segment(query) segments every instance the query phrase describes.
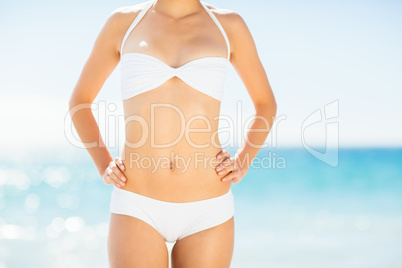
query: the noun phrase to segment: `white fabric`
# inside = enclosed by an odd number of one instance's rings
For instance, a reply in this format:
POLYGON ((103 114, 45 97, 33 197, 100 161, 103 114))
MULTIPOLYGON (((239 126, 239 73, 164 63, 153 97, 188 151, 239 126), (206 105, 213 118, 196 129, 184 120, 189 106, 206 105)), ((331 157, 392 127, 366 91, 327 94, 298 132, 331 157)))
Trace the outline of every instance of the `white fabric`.
POLYGON ((137 218, 147 223, 160 233, 164 237, 165 241, 172 243, 194 233, 216 226, 225 222, 234 216, 234 198, 230 189, 226 194, 216 197, 199 201, 180 203, 169 202, 153 199, 127 190, 121 189, 113 185, 113 189, 111 195, 110 212, 117 214, 122 214, 137 218))
MULTIPOLYGON (((226 33, 213 13, 201 2, 202 5, 218 27, 223 35, 227 44, 228 50, 228 54, 227 58, 221 57, 204 57, 193 60, 177 68, 172 67, 155 57, 142 53, 124 53, 121 58, 121 96, 122 100, 128 99, 141 93, 149 91, 161 85, 171 78, 176 76, 191 87, 199 91, 220 101, 222 100, 227 69, 227 65, 230 55, 230 45, 226 33)), ((122 52, 125 43, 130 33, 153 4, 155 0, 151 0, 137 16, 132 23, 126 33, 123 39, 120 52, 122 52)))

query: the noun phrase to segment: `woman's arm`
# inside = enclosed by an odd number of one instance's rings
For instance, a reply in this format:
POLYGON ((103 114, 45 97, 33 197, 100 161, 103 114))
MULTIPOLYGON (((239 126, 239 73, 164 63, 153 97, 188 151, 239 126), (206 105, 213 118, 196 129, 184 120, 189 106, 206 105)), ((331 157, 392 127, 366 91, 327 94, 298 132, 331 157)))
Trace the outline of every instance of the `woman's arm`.
MULTIPOLYGON (((109 16, 106 22, 100 32, 95 42, 92 50, 84 66, 78 81, 69 100, 70 114, 73 123, 81 140, 85 145, 98 170, 99 174, 103 177, 105 171, 113 159, 110 154, 104 143, 100 133, 99 128, 91 110, 91 105, 105 82, 120 61, 120 57, 119 46, 122 32, 121 28, 124 18, 121 13, 121 9, 115 9, 109 16)), ((120 177, 124 175, 121 172, 120 177)))
MULTIPOLYGON (((232 179, 233 182, 239 182, 245 175, 249 167, 265 141, 274 122, 277 109, 277 105, 269 82, 263 66, 259 58, 253 38, 245 22, 240 15, 232 11, 227 17, 225 25, 227 25, 228 36, 231 47, 231 54, 230 61, 243 82, 251 98, 255 108, 255 112, 254 119, 246 136, 246 138, 242 145, 236 152, 238 155, 235 160, 237 165, 241 172, 241 177, 232 179)), ((224 151, 219 153, 226 157, 228 153, 224 151)), ((230 164, 230 160, 226 160, 227 164, 230 164)), ((228 178, 235 176, 231 174, 228 178)))

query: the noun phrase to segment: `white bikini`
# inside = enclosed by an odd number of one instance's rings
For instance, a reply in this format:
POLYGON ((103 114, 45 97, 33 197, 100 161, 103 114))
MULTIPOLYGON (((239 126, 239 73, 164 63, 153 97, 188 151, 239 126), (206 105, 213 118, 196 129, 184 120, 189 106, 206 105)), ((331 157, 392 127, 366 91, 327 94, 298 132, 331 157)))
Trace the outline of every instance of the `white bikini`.
POLYGON ((139 219, 147 223, 159 232, 164 238, 166 242, 172 243, 187 236, 218 225, 223 223, 231 218, 234 214, 234 198, 230 189, 226 194, 216 197, 199 201, 181 203, 167 202, 151 198, 113 186, 110 207, 110 212, 118 214, 128 215, 139 219))
MULTIPOLYGON (((159 59, 147 54, 130 52, 122 54, 120 63, 121 77, 121 86, 122 100, 130 98, 144 92, 149 91, 161 85, 172 77, 176 76, 193 88, 220 101, 223 96, 225 79, 226 79, 227 64, 230 56, 230 45, 226 33, 213 13, 201 2, 202 5, 218 27, 226 41, 228 53, 227 58, 214 56, 204 57, 192 60, 181 66, 176 68, 168 65, 159 59)), ((125 43, 130 33, 139 22, 153 4, 155 0, 151 0, 132 22, 123 39, 120 52, 122 52, 125 43)))
MULTIPOLYGON (((135 217, 147 223, 159 232, 167 242, 175 242, 187 236, 218 225, 225 222, 234 216, 234 199, 231 190, 221 196, 199 201, 180 203, 168 202, 155 199, 113 186, 111 197, 110 212, 135 217)), ((195 59, 179 67, 175 68, 152 56, 142 53, 124 53, 121 58, 121 79, 122 101, 156 88, 171 78, 176 76, 193 88, 219 101, 222 99, 227 65, 230 54, 230 47, 225 31, 213 13, 200 1, 202 5, 218 27, 225 38, 228 50, 228 57, 206 57, 195 59)), ((136 17, 125 34, 120 51, 123 51, 124 44, 130 33, 156 0, 150 0, 136 17)))

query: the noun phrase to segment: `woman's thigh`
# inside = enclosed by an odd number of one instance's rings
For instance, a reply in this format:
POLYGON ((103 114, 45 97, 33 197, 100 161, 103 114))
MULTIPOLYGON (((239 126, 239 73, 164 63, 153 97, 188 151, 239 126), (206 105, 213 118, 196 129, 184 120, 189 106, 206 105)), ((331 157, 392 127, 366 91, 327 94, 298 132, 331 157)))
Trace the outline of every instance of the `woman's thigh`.
POLYGON ((111 268, 129 268, 144 267, 167 268, 169 265, 168 252, 164 238, 151 226, 145 222, 137 218, 125 215, 111 213, 107 243, 108 251, 109 264, 111 268))
POLYGON ((204 267, 213 268, 229 268, 233 254, 234 244, 234 216, 231 219, 217 226, 192 234, 181 239, 176 242, 172 250, 172 267, 175 268, 206 268, 204 267))

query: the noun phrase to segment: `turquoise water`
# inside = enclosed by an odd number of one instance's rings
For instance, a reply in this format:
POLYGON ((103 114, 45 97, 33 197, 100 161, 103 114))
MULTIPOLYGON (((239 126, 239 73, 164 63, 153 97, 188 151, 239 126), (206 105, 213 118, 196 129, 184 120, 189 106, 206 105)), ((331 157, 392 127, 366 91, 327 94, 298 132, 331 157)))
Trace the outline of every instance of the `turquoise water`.
MULTIPOLYGON (((235 214, 236 236, 232 267, 402 267, 402 183, 402 148, 387 149, 375 148, 354 149, 340 148, 338 167, 332 167, 315 158, 302 148, 284 149, 262 149, 258 157, 271 156, 271 161, 277 163, 269 168, 254 168, 249 170, 243 181, 231 187, 235 198, 235 214)), ((106 237, 108 228, 110 195, 112 186, 104 185, 98 175, 95 167, 86 151, 77 149, 68 151, 52 150, 36 150, 22 158, 9 160, 5 151, 0 154, 0 268, 19 267, 107 267, 106 237)))

